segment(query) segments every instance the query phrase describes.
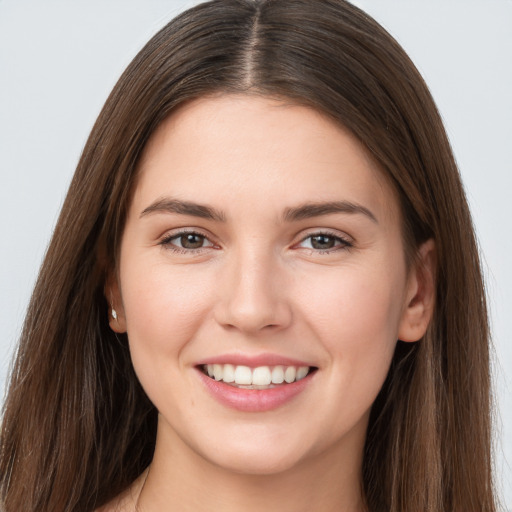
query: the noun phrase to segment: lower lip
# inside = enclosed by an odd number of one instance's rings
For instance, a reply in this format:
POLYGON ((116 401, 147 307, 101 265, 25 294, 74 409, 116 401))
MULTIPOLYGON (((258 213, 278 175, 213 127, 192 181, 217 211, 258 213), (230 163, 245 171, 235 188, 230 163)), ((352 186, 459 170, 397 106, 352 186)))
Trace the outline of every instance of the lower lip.
POLYGON ((275 409, 289 402, 306 388, 310 383, 313 377, 316 372, 311 372, 304 378, 298 381, 288 384, 278 385, 272 388, 260 390, 239 388, 227 384, 221 381, 217 381, 204 374, 200 369, 196 369, 207 389, 214 398, 222 404, 234 409, 245 412, 262 412, 275 409))

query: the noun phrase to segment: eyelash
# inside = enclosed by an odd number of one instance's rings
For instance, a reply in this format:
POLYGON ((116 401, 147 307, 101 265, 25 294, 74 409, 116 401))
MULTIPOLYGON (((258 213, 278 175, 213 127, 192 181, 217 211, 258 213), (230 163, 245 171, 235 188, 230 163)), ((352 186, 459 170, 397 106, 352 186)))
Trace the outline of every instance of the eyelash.
MULTIPOLYGON (((209 240, 207 236, 199 232, 191 230, 187 230, 174 233, 172 233, 163 238, 158 244, 176 253, 189 255, 201 253, 204 250, 215 246, 215 244, 209 240), (180 247, 171 242, 187 235, 193 235, 201 238, 205 241, 209 241, 211 245, 192 249, 180 247)), ((308 240, 311 240, 315 237, 326 237, 334 240, 335 246, 327 249, 316 249, 313 247, 305 248, 312 254, 328 254, 343 250, 348 250, 353 247, 353 243, 346 238, 327 231, 317 231, 309 234, 300 240, 299 243, 294 245, 294 248, 308 240)))
POLYGON ((348 250, 353 247, 353 243, 349 239, 334 233, 327 231, 319 231, 317 232, 309 233, 306 237, 302 238, 298 245, 303 243, 308 240, 311 240, 315 237, 324 237, 328 238, 333 239, 335 244, 339 244, 331 248, 325 249, 305 248, 311 252, 311 254, 328 254, 344 250, 348 250))
POLYGON ((175 233, 172 233, 164 237, 159 243, 163 247, 176 253, 189 255, 192 254, 197 254, 211 247, 215 247, 215 244, 209 240, 207 236, 199 232, 192 230, 186 230, 175 233), (211 245, 194 249, 191 249, 180 247, 172 243, 173 240, 179 239, 187 235, 193 235, 201 238, 211 243, 211 245))

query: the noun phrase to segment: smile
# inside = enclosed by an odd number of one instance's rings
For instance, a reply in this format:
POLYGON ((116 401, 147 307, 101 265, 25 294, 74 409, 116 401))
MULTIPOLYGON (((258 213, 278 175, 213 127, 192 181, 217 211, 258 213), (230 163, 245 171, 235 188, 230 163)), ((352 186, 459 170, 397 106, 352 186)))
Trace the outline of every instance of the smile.
POLYGON ((306 366, 291 366, 277 365, 272 367, 268 366, 260 366, 253 368, 244 365, 222 364, 208 364, 202 366, 203 372, 211 378, 217 381, 221 381, 234 387, 246 389, 271 389, 277 385, 290 384, 306 377, 313 368, 306 366))
POLYGON ((318 368, 314 366, 307 366, 302 362, 271 355, 261 355, 260 357, 222 356, 202 362, 196 366, 197 374, 205 387, 206 392, 223 406, 243 412, 263 412, 277 409, 293 401, 307 389, 311 386, 318 372, 318 368))

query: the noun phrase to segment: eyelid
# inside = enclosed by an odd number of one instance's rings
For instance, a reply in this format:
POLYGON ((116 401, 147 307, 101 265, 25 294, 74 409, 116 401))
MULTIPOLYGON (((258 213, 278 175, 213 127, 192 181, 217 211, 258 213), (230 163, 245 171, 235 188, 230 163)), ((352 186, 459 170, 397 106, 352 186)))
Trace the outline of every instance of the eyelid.
POLYGON ((301 248, 300 245, 307 240, 315 236, 325 236, 333 238, 342 243, 340 243, 331 248, 325 249, 319 249, 304 247, 301 249, 305 249, 317 254, 333 252, 350 249, 354 246, 354 239, 345 233, 344 233, 326 228, 309 229, 306 233, 302 233, 298 242, 293 245, 293 248, 301 248))
POLYGON ((158 245, 162 246, 165 249, 180 253, 195 254, 213 248, 218 248, 218 244, 213 241, 211 235, 205 233, 202 229, 193 227, 184 227, 178 228, 166 232, 163 236, 159 237, 158 245), (208 241, 211 245, 206 246, 194 249, 185 248, 172 244, 171 241, 188 234, 198 235, 208 241))

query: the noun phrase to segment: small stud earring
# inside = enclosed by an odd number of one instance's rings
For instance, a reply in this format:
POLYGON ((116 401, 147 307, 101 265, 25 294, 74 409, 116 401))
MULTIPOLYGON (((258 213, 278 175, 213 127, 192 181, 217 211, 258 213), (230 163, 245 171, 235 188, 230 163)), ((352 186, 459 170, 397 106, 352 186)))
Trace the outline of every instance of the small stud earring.
POLYGON ((112 314, 111 312, 113 319, 117 321, 117 314, 116 310, 112 308, 112 314))

